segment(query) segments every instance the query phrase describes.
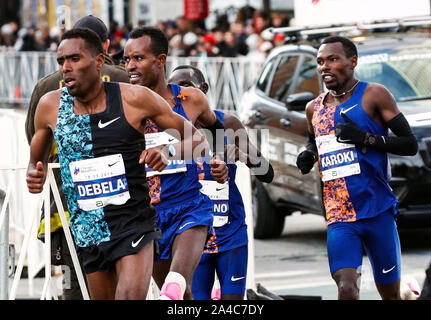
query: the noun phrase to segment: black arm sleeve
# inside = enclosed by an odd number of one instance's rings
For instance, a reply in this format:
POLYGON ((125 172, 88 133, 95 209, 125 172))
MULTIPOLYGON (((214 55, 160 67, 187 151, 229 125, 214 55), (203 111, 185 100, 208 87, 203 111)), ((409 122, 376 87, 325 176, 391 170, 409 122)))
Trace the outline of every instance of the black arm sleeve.
MULTIPOLYGON (((274 173, 272 165, 268 162, 268 169, 266 173, 264 174, 259 174, 256 172, 255 174, 256 178, 262 182, 269 183, 271 183, 272 182, 274 177, 274 173)), ((255 169, 251 167, 251 170, 254 174, 255 169)))
MULTIPOLYGON (((225 158, 224 157, 224 140, 220 141, 217 145, 217 129, 225 129, 225 128, 222 122, 217 118, 216 117, 216 121, 210 126, 205 129, 208 129, 211 135, 213 153, 216 154, 221 155, 221 159, 225 158), (220 150, 216 149, 218 144, 220 146, 220 150)), ((223 134, 218 135, 224 139, 224 130, 223 134)))
POLYGON ((402 113, 400 113, 392 119, 387 123, 388 127, 396 136, 385 136, 385 137, 377 135, 374 136, 375 140, 374 143, 370 143, 370 138, 366 139, 365 145, 373 148, 379 151, 384 152, 405 156, 412 156, 416 154, 418 150, 418 144, 416 138, 411 130, 411 129, 407 120, 402 113))
POLYGON ((311 132, 307 131, 308 135, 308 142, 306 146, 306 150, 313 152, 315 159, 314 158, 315 162, 316 162, 318 158, 318 152, 316 143, 315 139, 315 135, 310 133, 311 132))

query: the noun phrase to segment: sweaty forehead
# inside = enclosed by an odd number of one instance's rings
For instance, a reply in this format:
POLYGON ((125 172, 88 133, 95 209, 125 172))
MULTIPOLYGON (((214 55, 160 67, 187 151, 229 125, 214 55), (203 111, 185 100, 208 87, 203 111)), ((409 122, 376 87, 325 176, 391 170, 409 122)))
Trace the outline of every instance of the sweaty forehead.
POLYGON ((319 57, 323 57, 331 55, 345 55, 345 53, 343 45, 342 46, 341 42, 336 42, 334 43, 330 43, 322 44, 319 48, 317 56, 319 57))
POLYGON ((126 43, 124 50, 124 54, 127 55, 142 53, 146 53, 151 52, 151 38, 148 36, 142 36, 142 37, 131 39, 133 38, 129 38, 126 43))
POLYGON ((57 50, 57 55, 58 57, 71 55, 78 54, 82 53, 84 50, 88 51, 85 46, 85 40, 81 38, 73 38, 69 39, 66 39, 62 40, 57 50))

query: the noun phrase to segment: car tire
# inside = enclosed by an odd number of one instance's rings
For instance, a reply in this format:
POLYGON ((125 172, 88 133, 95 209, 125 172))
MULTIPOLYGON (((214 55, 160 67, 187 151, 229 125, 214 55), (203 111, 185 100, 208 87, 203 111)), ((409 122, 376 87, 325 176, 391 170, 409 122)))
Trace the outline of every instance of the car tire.
POLYGON ((261 182, 254 179, 252 191, 253 213, 254 238, 259 239, 277 238, 281 235, 284 225, 285 217, 276 210, 276 208, 269 197, 266 190, 261 182))

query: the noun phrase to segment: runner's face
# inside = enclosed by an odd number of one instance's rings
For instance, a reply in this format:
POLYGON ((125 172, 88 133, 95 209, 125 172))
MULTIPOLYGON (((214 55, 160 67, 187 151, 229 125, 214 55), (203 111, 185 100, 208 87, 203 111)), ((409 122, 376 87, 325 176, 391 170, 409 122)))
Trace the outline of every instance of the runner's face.
POLYGON ((317 58, 317 62, 318 66, 317 69, 321 76, 325 85, 328 90, 336 90, 344 89, 346 84, 354 77, 354 69, 356 65, 357 57, 355 56, 348 58, 346 57, 344 49, 340 41, 335 43, 330 43, 321 45, 318 51, 317 58))
POLYGON ((64 84, 72 96, 84 96, 90 92, 95 82, 99 77, 98 72, 99 63, 96 58, 85 46, 85 40, 81 38, 75 38, 71 39, 65 39, 60 44, 57 51, 57 61, 59 65, 59 71, 63 74, 64 84))
POLYGON ((159 73, 164 71, 163 67, 164 63, 153 54, 151 50, 151 38, 148 36, 143 36, 135 39, 128 39, 124 49, 124 59, 127 72, 128 72, 131 84, 137 84, 149 87, 154 89, 157 85, 159 77, 159 73))

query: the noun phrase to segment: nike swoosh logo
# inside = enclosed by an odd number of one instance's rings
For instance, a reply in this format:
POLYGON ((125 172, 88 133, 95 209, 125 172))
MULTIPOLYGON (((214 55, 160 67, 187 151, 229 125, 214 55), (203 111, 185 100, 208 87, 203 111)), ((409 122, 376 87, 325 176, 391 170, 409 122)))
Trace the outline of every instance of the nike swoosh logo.
POLYGON ((145 236, 145 233, 140 239, 135 242, 132 241, 131 246, 135 248, 141 241, 145 236))
POLYGON ((192 222, 188 222, 183 225, 179 227, 179 230, 183 229, 184 227, 190 224, 195 223, 194 221, 190 221, 192 222))
POLYGON ((235 278, 233 275, 231 278, 231 282, 232 280, 233 282, 246 278, 243 276, 244 277, 239 277, 235 278))
POLYGON ((355 105, 346 109, 341 110, 340 113, 346 113, 357 106, 359 104, 355 104, 355 105))
POLYGON ((111 167, 120 161, 117 161, 111 164, 108 164, 109 167, 111 167))
POLYGON ((338 142, 341 143, 350 143, 351 141, 350 140, 338 139, 338 142))
POLYGON ((168 142, 171 142, 175 140, 177 138, 170 138, 169 137, 168 142))
POLYGON ((226 188, 224 187, 222 188, 216 188, 216 191, 220 191, 226 188))
POLYGON ((396 266, 394 265, 393 267, 387 270, 383 269, 382 270, 383 275, 384 274, 388 273, 393 270, 396 266))
POLYGON ((99 120, 98 127, 101 128, 101 129, 106 127, 107 126, 108 126, 117 120, 121 118, 119 117, 116 118, 111 120, 107 122, 103 123, 101 122, 103 121, 99 120))

